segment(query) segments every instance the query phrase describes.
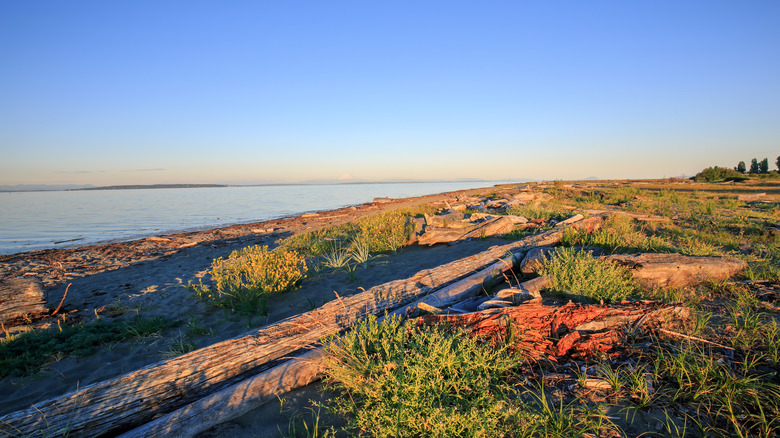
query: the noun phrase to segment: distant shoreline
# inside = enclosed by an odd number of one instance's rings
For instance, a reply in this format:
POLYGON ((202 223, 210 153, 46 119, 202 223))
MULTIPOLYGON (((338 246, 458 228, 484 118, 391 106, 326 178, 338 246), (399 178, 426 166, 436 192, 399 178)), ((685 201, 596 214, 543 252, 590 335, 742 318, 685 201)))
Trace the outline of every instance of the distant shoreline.
MULTIPOLYGON (((433 184, 446 183, 493 183, 498 181, 483 180, 475 179, 463 179, 459 180, 409 180, 387 181, 367 181, 363 180, 355 181, 315 181, 293 182, 276 182, 252 184, 155 184, 143 185, 139 184, 129 185, 123 185, 76 187, 16 187, 10 186, 0 187, 0 192, 33 192, 56 191, 86 191, 109 190, 134 190, 157 189, 202 188, 247 187, 301 186, 338 185, 358 185, 381 184, 425 184, 429 183, 433 184)), ((527 180, 518 180, 518 182, 524 182, 527 180)))

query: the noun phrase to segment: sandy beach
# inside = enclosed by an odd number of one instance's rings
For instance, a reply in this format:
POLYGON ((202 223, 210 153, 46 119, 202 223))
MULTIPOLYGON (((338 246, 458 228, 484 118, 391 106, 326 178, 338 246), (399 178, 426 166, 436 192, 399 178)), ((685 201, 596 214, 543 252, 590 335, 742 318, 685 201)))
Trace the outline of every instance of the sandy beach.
MULTIPOLYGON (((463 242, 454 246, 438 245, 433 247, 411 246, 392 254, 377 255, 367 266, 357 271, 354 279, 343 272, 322 273, 305 281, 300 289, 272 298, 267 316, 241 317, 211 308, 193 297, 192 291, 184 287, 191 282, 196 283, 207 274, 213 259, 250 245, 275 246, 279 240, 298 233, 345 223, 380 211, 417 205, 496 189, 486 188, 404 199, 382 199, 377 202, 301 216, 216 229, 159 236, 133 241, 58 250, 37 251, 0 257, 0 279, 19 277, 39 279, 44 287, 47 305, 53 310, 62 300, 62 308, 56 318, 45 318, 12 330, 56 326, 57 321, 70 324, 136 316, 150 317, 160 315, 180 320, 182 324, 158 336, 103 347, 95 354, 84 357, 66 357, 45 366, 42 373, 31 377, 8 377, 0 381, 0 414, 27 408, 33 403, 55 397, 84 386, 129 372, 164 359, 173 341, 181 339, 188 323, 196 323, 208 332, 193 341, 198 348, 241 335, 254 327, 259 327, 305 311, 339 296, 347 296, 379 284, 410 276, 423 269, 434 267, 484 250, 502 239, 486 239, 463 242)), ((280 413, 272 423, 286 423, 291 412, 280 413)))

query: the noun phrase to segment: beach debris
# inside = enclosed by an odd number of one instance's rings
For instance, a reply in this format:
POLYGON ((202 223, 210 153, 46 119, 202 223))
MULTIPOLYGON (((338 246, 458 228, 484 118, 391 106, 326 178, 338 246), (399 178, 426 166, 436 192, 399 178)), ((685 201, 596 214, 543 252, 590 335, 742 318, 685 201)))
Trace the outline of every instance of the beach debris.
POLYGON ((7 327, 12 327, 26 324, 33 319, 35 319, 50 313, 47 308, 41 281, 35 277, 15 277, 0 280, 0 323, 7 327))
POLYGON ((161 237, 149 237, 145 240, 152 242, 168 242, 172 239, 169 238, 161 237))
POLYGON ((509 307, 514 304, 510 301, 495 299, 491 299, 486 301, 485 301, 477 306, 477 310, 481 311, 484 310, 494 308, 502 308, 509 307))
POLYGON ((584 219, 584 216, 581 214, 577 214, 573 216, 556 224, 556 226, 562 226, 569 225, 584 219))
POLYGON ((549 201, 553 199, 553 196, 545 193, 540 192, 528 191, 522 191, 512 196, 517 201, 522 205, 526 205, 529 203, 539 201, 549 201))
POLYGON ((416 308, 421 311, 424 312, 432 314, 442 314, 443 312, 442 310, 436 307, 430 305, 426 303, 422 302, 417 305, 416 308))
POLYGON ((520 264, 520 272, 526 275, 535 274, 542 266, 545 261, 549 259, 554 251, 554 248, 550 247, 537 247, 528 252, 520 264))
POLYGON ((756 193, 752 194, 741 194, 736 197, 737 200, 745 202, 753 202, 758 201, 762 198, 766 196, 766 193, 756 193))

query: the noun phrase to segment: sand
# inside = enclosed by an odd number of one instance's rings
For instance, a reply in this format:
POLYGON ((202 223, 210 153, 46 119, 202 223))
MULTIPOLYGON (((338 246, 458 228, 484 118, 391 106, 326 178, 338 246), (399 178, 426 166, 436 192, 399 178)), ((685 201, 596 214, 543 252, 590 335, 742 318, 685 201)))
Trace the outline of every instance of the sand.
MULTIPOLYGON (((17 276, 34 276, 43 282, 49 307, 56 307, 70 284, 60 315, 68 322, 95 321, 96 315, 105 319, 163 315, 183 320, 183 324, 158 336, 100 347, 99 353, 86 357, 66 357, 46 365, 42 373, 29 377, 0 379, 0 415, 30 407, 34 403, 59 396, 89 384, 105 380, 163 360, 172 342, 186 335, 188 321, 196 322, 209 330, 209 334, 194 338, 195 346, 200 347, 241 335, 252 329, 310 310, 312 305, 320 305, 338 296, 346 296, 385 282, 408 277, 423 269, 431 268, 484 250, 503 241, 499 239, 484 239, 431 247, 411 246, 392 254, 377 255, 366 266, 358 268, 354 279, 343 272, 332 272, 311 277, 296 291, 275 297, 269 304, 269 315, 250 318, 233 315, 209 307, 193 297, 192 292, 184 287, 190 282, 196 282, 206 274, 213 259, 245 246, 259 244, 274 247, 279 240, 298 233, 347 222, 378 211, 410 206, 480 192, 475 190, 373 203, 321 213, 317 216, 295 217, 217 229, 160 236, 135 241, 111 243, 63 250, 40 251, 0 257, 0 279, 17 276)), ((286 404, 279 401, 218 427, 204 436, 219 436, 223 432, 233 436, 286 436, 290 419, 305 411, 309 398, 323 397, 314 385, 288 395, 286 404)), ((55 320, 51 318, 35 322, 36 327, 51 326, 55 320)))

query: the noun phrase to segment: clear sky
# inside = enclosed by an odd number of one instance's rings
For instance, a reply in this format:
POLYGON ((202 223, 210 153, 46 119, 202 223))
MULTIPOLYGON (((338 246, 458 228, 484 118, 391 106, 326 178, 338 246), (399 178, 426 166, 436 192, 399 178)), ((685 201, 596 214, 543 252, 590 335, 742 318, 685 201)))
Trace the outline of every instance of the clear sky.
POLYGON ((648 178, 690 175, 710 165, 733 166, 740 160, 780 156, 780 1, 664 1, 243 1, 0 1, 0 184, 37 183, 145 184, 158 183, 236 183, 330 179, 351 176, 358 179, 515 179, 648 178))

